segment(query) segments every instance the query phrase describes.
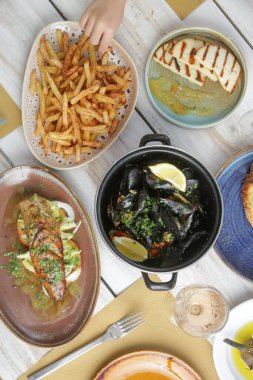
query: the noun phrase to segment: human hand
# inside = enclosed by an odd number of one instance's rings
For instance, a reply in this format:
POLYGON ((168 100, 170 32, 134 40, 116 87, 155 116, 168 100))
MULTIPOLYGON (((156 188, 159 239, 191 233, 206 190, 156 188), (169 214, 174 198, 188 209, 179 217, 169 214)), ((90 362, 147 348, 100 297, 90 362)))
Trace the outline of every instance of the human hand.
POLYGON ((89 7, 85 10, 80 20, 80 25, 84 28, 86 36, 90 37, 91 44, 95 45, 99 45, 98 53, 103 53, 110 43, 117 29, 120 24, 123 17, 125 4, 126 0, 93 0, 89 7))

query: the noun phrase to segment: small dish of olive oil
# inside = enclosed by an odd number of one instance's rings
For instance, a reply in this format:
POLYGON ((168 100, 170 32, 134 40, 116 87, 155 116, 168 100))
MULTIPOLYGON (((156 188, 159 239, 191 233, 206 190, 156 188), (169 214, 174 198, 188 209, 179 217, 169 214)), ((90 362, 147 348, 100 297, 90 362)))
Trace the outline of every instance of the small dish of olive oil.
MULTIPOLYGON (((244 379, 249 380, 253 380, 253 370, 250 370, 242 359, 241 357, 241 353, 238 349, 232 348, 232 359, 235 366, 237 370, 243 378, 244 379)), ((239 343, 245 344, 246 342, 252 338, 253 334, 253 321, 251 321, 242 326, 236 333, 233 338, 233 340, 239 343)))

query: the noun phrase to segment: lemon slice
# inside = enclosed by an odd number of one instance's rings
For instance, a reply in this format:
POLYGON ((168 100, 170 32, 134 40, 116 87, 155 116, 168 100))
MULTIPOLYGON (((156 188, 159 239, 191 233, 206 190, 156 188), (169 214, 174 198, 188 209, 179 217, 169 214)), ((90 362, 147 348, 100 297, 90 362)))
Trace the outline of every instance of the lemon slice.
POLYGON ((175 166, 168 163, 160 163, 149 167, 152 173, 161 179, 169 182, 174 185, 174 187, 184 192, 186 191, 186 180, 185 176, 181 170, 180 170, 175 166))
POLYGON ((114 237, 113 237, 112 241, 116 248, 125 256, 131 260, 138 262, 142 262, 148 258, 148 254, 147 250, 143 245, 136 241, 130 238, 122 236, 116 236, 114 237))

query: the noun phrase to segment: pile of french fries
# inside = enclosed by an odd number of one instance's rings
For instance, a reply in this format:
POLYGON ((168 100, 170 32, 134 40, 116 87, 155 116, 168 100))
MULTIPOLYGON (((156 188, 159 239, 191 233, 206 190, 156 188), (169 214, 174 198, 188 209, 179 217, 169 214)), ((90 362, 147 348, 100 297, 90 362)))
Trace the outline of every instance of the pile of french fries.
POLYGON ((48 155, 50 151, 68 160, 72 155, 78 163, 81 159, 81 155, 85 153, 92 153, 92 149, 101 149, 103 144, 97 140, 99 136, 113 134, 119 123, 119 112, 122 107, 126 107, 126 92, 131 82, 131 70, 109 62, 110 47, 101 58, 97 58, 96 47, 90 44, 89 39, 85 36, 81 36, 78 42, 70 44, 68 33, 57 29, 56 34, 58 45, 56 52, 51 43, 43 36, 40 41, 40 46, 37 53, 37 60, 40 73, 40 81, 37 77, 37 73, 35 69, 31 72, 29 90, 32 95, 39 94, 39 110, 36 115, 35 137, 40 137, 45 154, 48 155))

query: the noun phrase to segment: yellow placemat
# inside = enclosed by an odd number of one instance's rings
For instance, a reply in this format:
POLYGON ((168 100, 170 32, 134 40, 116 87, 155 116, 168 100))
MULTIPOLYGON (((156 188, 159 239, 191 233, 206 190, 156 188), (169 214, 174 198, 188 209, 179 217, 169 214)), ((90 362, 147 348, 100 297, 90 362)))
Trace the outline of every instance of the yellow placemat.
POLYGON ((204 380, 219 380, 214 367, 212 355, 212 348, 207 340, 191 337, 184 333, 178 328, 168 322, 164 306, 164 302, 167 292, 160 292, 150 291, 146 288, 142 279, 140 279, 120 295, 105 308, 93 317, 86 328, 71 342, 61 347, 54 349, 44 357, 33 367, 25 374, 19 378, 23 380, 30 374, 86 343, 97 337, 104 332, 108 325, 116 321, 131 312, 143 311, 146 322, 140 327, 128 335, 117 341, 104 343, 104 344, 83 355, 79 358, 59 369, 45 378, 49 380, 67 380, 71 379, 80 380, 92 380, 98 371, 110 361, 121 355, 135 351, 142 350, 157 350, 173 354, 181 358, 194 368, 204 380))
POLYGON ((21 111, 3 87, 4 86, 0 85, 0 118, 2 118, 6 119, 6 123, 4 125, 0 125, 0 138, 1 138, 8 134, 21 125, 21 111))
POLYGON ((204 2, 206 0, 165 0, 168 4, 171 7, 181 20, 182 20, 186 17, 204 2))

